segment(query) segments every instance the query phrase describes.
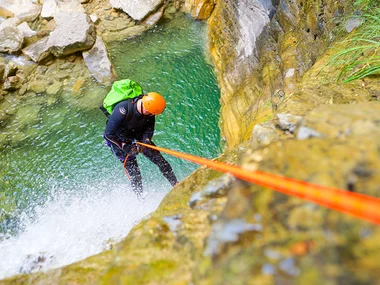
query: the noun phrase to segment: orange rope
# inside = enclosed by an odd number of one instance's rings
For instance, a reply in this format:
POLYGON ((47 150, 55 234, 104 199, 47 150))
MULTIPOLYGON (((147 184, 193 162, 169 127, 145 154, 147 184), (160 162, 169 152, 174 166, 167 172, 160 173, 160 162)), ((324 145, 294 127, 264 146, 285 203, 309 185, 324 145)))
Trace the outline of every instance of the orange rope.
POLYGON ((161 151, 177 157, 182 158, 195 163, 209 167, 222 172, 229 173, 240 179, 266 187, 268 187, 282 193, 298 197, 315 203, 371 222, 376 224, 380 224, 380 199, 373 197, 336 188, 318 185, 305 182, 260 171, 250 171, 239 166, 218 162, 195 156, 138 142, 140 145, 161 151))

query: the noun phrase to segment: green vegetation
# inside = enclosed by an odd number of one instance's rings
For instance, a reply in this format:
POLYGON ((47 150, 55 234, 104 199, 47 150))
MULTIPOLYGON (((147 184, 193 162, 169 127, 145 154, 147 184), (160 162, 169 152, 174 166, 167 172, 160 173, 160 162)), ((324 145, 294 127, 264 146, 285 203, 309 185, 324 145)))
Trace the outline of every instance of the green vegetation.
POLYGON ((376 6, 378 0, 356 0, 354 5, 357 7, 359 7, 363 9, 367 9, 367 7, 369 11, 371 8, 376 6))
POLYGON ((375 1, 369 0, 357 0, 356 3, 357 7, 363 7, 362 13, 356 13, 346 21, 355 21, 360 24, 350 37, 343 41, 344 48, 339 50, 336 54, 333 55, 328 64, 329 65, 342 67, 338 76, 337 81, 341 81, 345 83, 375 75, 380 75, 380 7, 375 1))

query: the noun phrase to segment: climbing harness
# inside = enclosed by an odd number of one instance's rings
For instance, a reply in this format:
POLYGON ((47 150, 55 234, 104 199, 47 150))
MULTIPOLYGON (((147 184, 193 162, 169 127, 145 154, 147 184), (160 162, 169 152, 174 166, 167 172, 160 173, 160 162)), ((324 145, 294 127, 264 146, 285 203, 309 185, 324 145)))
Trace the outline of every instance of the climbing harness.
POLYGON ((141 148, 138 144, 137 140, 135 140, 132 142, 132 146, 131 150, 126 156, 123 163, 124 170, 129 180, 131 180, 131 178, 127 170, 126 165, 127 162, 131 155, 135 155, 134 156, 143 151, 143 147, 141 145, 141 148))
POLYGON ((373 197, 336 188, 313 184, 256 170, 257 171, 251 171, 238 166, 210 160, 192 155, 155 146, 139 142, 136 143, 142 146, 147 147, 199 164, 225 173, 229 173, 240 179, 256 184, 273 189, 279 192, 304 199, 337 211, 352 215, 356 217, 376 224, 380 224, 380 199, 373 197))

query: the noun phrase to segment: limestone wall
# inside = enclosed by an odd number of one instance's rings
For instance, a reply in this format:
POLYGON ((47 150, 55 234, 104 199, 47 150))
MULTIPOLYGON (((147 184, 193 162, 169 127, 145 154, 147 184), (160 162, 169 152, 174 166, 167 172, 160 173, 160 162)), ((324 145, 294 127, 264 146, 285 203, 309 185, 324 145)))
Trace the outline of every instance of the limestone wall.
POLYGON ((229 0, 218 0, 214 11, 209 21, 210 48, 214 59, 221 90, 221 133, 227 144, 231 148, 250 138, 253 125, 273 118, 282 101, 287 100, 296 90, 297 83, 301 81, 302 77, 313 65, 319 56, 323 54, 336 35, 336 26, 342 18, 347 9, 348 1, 296 0, 286 1, 282 0, 278 1, 263 0, 259 1, 229 0))

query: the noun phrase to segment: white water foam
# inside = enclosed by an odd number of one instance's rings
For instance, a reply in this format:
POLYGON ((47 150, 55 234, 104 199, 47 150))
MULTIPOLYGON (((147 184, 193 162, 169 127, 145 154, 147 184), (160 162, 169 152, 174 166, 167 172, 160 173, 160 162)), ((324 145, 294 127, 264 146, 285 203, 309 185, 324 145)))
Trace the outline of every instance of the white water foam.
POLYGON ((110 190, 110 187, 97 187, 88 186, 81 194, 62 194, 37 209, 35 217, 31 220, 27 218, 24 219, 25 230, 16 237, 10 237, 0 242, 0 279, 22 273, 27 273, 59 267, 78 261, 107 249, 110 243, 120 240, 125 237, 134 225, 156 209, 167 191, 155 188, 155 192, 148 192, 143 201, 136 198, 135 194, 131 191, 129 185, 119 185, 110 190), (108 190, 98 190, 103 188, 108 190))

